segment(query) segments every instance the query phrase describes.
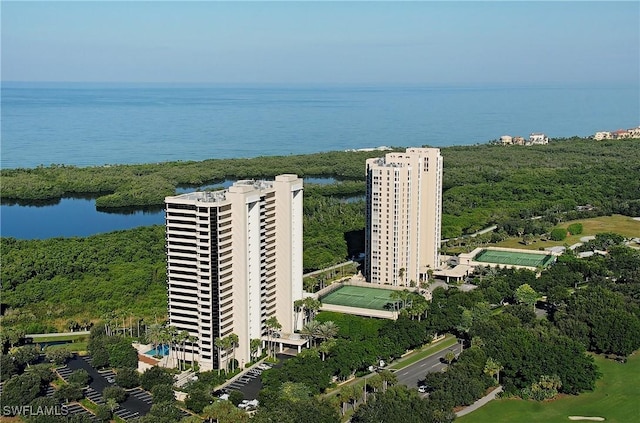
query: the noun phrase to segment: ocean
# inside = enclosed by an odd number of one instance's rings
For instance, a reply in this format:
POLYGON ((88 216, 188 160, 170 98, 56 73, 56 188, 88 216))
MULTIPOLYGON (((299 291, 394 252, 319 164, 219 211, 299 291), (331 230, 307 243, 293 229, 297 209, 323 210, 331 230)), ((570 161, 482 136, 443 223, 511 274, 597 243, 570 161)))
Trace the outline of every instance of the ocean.
POLYGON ((640 98, 638 86, 374 86, 300 86, 266 85, 262 86, 93 84, 51 83, 47 84, 3 83, 2 89, 0 164, 2 168, 26 168, 54 164, 85 166, 127 163, 146 163, 182 160, 300 154, 382 146, 412 146, 427 145, 438 147, 484 143, 505 134, 527 136, 532 132, 545 132, 549 137, 589 136, 597 131, 633 127, 640 124, 640 98))
MULTIPOLYGON (((60 164, 80 166, 298 154, 383 146, 413 146, 428 145, 438 147, 483 143, 506 134, 527 136, 532 132, 543 132, 552 137, 589 136, 597 131, 633 127, 640 124, 640 99, 638 87, 622 86, 504 86, 500 87, 424 86, 259 86, 243 87, 221 86, 170 86, 83 84, 29 84, 6 83, 2 85, 1 168, 31 168, 41 165, 60 164)), ((164 214, 162 210, 130 211, 125 214, 99 212, 92 198, 68 198, 47 206, 0 205, 0 236, 27 239, 82 236, 145 225, 164 224, 164 214)))

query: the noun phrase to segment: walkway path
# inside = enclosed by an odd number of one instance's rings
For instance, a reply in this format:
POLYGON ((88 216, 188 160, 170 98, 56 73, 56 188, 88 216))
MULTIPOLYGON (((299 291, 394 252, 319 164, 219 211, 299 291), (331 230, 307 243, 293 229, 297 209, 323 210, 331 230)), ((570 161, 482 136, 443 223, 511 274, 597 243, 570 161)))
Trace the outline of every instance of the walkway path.
POLYGON ((345 262, 341 263, 325 268, 315 271, 309 273, 303 274, 303 277, 308 277, 323 273, 329 271, 337 269, 354 263, 354 262, 350 260, 345 262))
POLYGON ((460 417, 470 413, 474 411, 483 406, 495 398, 497 394, 501 393, 503 389, 501 385, 499 387, 490 392, 489 394, 481 398, 472 404, 455 413, 456 417, 460 417))

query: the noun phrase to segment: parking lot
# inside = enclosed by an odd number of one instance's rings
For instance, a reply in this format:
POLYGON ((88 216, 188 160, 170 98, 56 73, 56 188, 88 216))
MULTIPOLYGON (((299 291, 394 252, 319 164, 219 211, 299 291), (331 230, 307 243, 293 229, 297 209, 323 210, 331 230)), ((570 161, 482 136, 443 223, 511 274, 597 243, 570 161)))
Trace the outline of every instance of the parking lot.
POLYGON ((271 367, 272 365, 262 364, 251 369, 241 377, 226 385, 223 387, 229 390, 238 390, 244 395, 244 399, 249 400, 257 399, 259 391, 262 389, 262 383, 260 377, 263 371, 271 367))
POLYGON ((262 388, 261 375, 263 371, 272 367, 276 368, 281 367, 283 362, 292 357, 291 355, 283 354, 277 354, 276 357, 279 361, 274 364, 264 362, 254 367, 235 380, 222 387, 228 390, 239 390, 243 395, 245 400, 249 401, 257 399, 259 393, 262 388))
MULTIPOLYGON (((115 381, 115 375, 112 370, 97 371, 91 364, 91 357, 87 356, 81 357, 76 356, 70 360, 65 367, 57 369, 58 374, 66 381, 72 372, 79 369, 83 369, 87 371, 92 379, 88 387, 85 388, 84 393, 87 398, 97 404, 104 404, 102 393, 105 388, 113 385, 115 381)), ((125 420, 133 419, 149 412, 151 408, 151 395, 139 388, 129 391, 126 400, 115 410, 115 414, 125 420)))

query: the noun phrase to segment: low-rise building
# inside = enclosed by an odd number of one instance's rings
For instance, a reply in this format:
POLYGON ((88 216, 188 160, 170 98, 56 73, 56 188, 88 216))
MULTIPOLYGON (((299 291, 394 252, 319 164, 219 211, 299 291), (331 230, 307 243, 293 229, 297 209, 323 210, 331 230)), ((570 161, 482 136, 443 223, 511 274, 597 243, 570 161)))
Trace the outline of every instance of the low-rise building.
POLYGON ((612 136, 611 132, 607 131, 599 131, 601 132, 596 132, 593 138, 594 140, 598 140, 611 139, 612 137, 612 136))
POLYGON ((548 144, 549 140, 549 139, 545 134, 541 133, 531 133, 529 137, 528 144, 531 145, 543 145, 548 144))
POLYGON ((637 126, 639 127, 629 129, 628 131, 630 139, 631 138, 640 139, 640 126, 637 126))
POLYGON ((613 138, 616 139, 620 139, 631 138, 631 135, 629 131, 628 130, 620 129, 619 130, 613 131, 612 134, 613 138))
POLYGON ((500 137, 500 143, 503 145, 511 145, 513 142, 513 137, 509 135, 504 135, 500 137))

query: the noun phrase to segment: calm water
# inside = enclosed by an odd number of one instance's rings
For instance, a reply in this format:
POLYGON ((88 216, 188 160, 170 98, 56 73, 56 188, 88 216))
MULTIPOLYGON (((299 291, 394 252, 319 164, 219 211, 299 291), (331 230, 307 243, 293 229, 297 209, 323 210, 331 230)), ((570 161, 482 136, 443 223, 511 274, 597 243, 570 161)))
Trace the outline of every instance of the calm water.
MULTIPOLYGON (((128 229, 140 226, 159 224, 164 226, 164 211, 160 209, 143 211, 137 210, 126 213, 109 213, 96 210, 94 199, 72 198, 64 198, 53 204, 38 206, 25 206, 4 204, 0 205, 0 236, 24 239, 43 239, 57 237, 87 236, 99 233, 128 229)), ((203 190, 210 188, 228 187, 234 182, 227 180, 217 184, 198 187, 185 187, 176 189, 177 193, 191 192, 197 189, 203 190)), ((335 182, 335 178, 305 178, 304 183, 327 184, 335 182)), ((355 201, 361 197, 354 197, 349 201, 355 201)))
MULTIPOLYGON (((127 86, 60 84, 37 85, 6 83, 2 85, 1 168, 33 167, 55 163, 83 166, 122 163, 135 163, 294 154, 372 147, 383 145, 404 146, 424 145, 443 146, 483 143, 506 134, 527 136, 531 132, 544 132, 551 137, 586 136, 598 131, 632 127, 640 124, 640 99, 638 86, 552 87, 386 87, 320 86, 298 87, 272 86, 250 87, 213 86, 127 86)), ((63 199, 57 204, 44 207, 0 205, 0 235, 27 239, 86 235, 139 226, 164 223, 162 211, 125 214, 102 213, 95 210, 94 201, 85 199, 63 199)), ((194 188, 180 188, 178 192, 190 191, 194 188)))
POLYGON ((2 86, 2 153, 0 163, 3 168, 30 167, 53 164, 93 165, 276 155, 285 155, 386 145, 401 146, 423 145, 442 146, 482 143, 505 134, 525 136, 532 132, 543 132, 553 137, 592 134, 596 131, 637 126, 640 122, 640 101, 637 87, 380 87, 324 86, 302 87, 268 86, 246 87, 214 86, 163 87, 55 84, 39 85, 8 83, 2 86))
POLYGON ((95 207, 95 201, 87 199, 63 198, 57 205, 39 206, 0 205, 0 236, 5 237, 13 237, 23 239, 42 239, 56 237, 86 236, 99 233, 132 228, 145 225, 164 224, 164 212, 160 210, 149 212, 138 211, 127 214, 122 214, 98 212, 95 207))

